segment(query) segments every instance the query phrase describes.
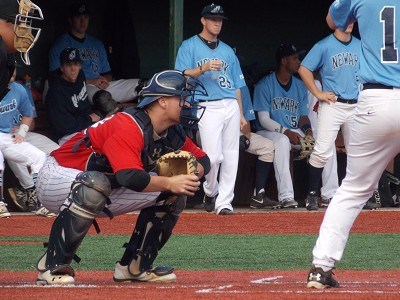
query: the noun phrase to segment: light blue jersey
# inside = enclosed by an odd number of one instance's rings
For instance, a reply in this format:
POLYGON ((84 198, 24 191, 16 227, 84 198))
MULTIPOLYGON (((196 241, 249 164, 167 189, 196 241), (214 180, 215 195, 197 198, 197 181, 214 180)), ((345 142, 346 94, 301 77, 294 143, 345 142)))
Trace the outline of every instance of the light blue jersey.
MULTIPOLYGON (((254 93, 254 101, 253 105, 255 111, 266 111, 270 113, 270 118, 285 127, 291 129, 297 129, 300 117, 308 115, 308 92, 303 82, 294 76, 292 77, 289 90, 287 91, 283 88, 276 77, 276 72, 274 72, 262 78, 256 85, 254 93)), ((264 128, 257 122, 256 126, 257 130, 263 130, 264 128)))
POLYGON ((247 121, 251 121, 256 119, 255 114, 253 107, 253 106, 250 93, 248 88, 246 84, 245 86, 244 86, 239 90, 241 90, 242 106, 244 116, 247 121))
POLYGON ((222 60, 223 66, 220 71, 209 71, 199 76, 198 78, 206 88, 209 97, 199 96, 196 100, 219 100, 227 98, 237 99, 236 90, 246 85, 239 62, 232 48, 221 41, 218 42, 218 46, 214 49, 211 49, 196 35, 184 41, 180 47, 176 58, 175 69, 182 71, 186 69, 192 69, 207 63, 209 61, 215 59, 222 60))
MULTIPOLYGON (((18 82, 14 82, 13 84, 19 84, 26 90, 29 102, 31 103, 33 112, 33 118, 37 118, 37 114, 33 99, 31 90, 23 84, 22 84, 18 82)), ((22 115, 18 110, 15 115, 13 121, 13 126, 19 126, 23 116, 22 115)))
POLYGON ((50 50, 49 57, 49 71, 54 71, 60 67, 60 54, 62 50, 69 47, 78 49, 80 53, 82 61, 82 70, 84 71, 86 78, 98 78, 100 74, 109 73, 111 70, 103 43, 99 40, 87 34, 84 40, 79 40, 66 33, 57 39, 50 50))
POLYGON ((6 133, 10 132, 14 124, 13 123, 15 116, 20 113, 24 116, 33 116, 33 111, 31 103, 29 101, 27 92, 21 84, 15 83, 10 84, 10 90, 3 98, 0 103, 0 132, 6 133))
POLYGON ((399 0, 337 0, 330 6, 330 15, 335 25, 344 30, 350 22, 358 21, 360 34, 362 42, 362 52, 360 58, 360 69, 359 74, 362 83, 379 83, 389 86, 400 87, 400 68, 399 59, 400 37, 400 10, 395 8, 399 5, 399 0), (366 1, 371 2, 367 5, 362 5, 366 1))
POLYGON ((332 92, 340 98, 349 100, 358 98, 360 84, 358 75, 359 63, 359 56, 361 52, 361 41, 353 36, 347 44, 340 41, 332 34, 315 44, 313 48, 309 52, 302 62, 301 65, 312 71, 319 71, 322 80, 323 90, 332 92))

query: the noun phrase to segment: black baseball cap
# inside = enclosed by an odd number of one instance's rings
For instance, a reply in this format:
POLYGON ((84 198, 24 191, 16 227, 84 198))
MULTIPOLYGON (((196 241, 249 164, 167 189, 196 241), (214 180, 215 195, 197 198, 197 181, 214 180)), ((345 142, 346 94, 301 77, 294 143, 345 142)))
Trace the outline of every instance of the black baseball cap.
POLYGON ((79 50, 75 48, 65 48, 60 54, 60 64, 61 66, 67 63, 72 62, 77 62, 82 63, 79 50))
POLYGON ((85 15, 89 15, 89 10, 87 4, 83 2, 77 2, 79 3, 75 3, 70 6, 69 14, 72 18, 72 16, 85 15))
POLYGON ((213 3, 204 7, 201 12, 201 17, 207 18, 218 17, 222 18, 223 19, 228 19, 228 18, 224 16, 224 11, 222 7, 222 6, 213 3))
POLYGON ((301 50, 299 51, 293 44, 287 43, 281 43, 281 44, 276 51, 276 60, 278 64, 279 65, 282 58, 293 55, 295 54, 300 55, 304 54, 306 52, 305 50, 301 50))
POLYGON ((19 7, 17 0, 1 0, 0 3, 0 19, 9 20, 10 18, 14 18, 17 15, 19 7))

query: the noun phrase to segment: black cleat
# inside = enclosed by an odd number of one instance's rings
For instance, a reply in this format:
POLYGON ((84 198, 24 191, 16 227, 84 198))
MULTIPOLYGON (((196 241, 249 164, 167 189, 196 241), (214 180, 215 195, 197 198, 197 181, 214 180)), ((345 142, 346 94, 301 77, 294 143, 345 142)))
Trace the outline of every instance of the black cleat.
POLYGON ((333 277, 333 273, 332 270, 325 272, 321 268, 313 266, 308 274, 307 283, 306 287, 309 288, 324 289, 329 288, 335 288, 339 287, 339 284, 337 280, 333 277))
POLYGON ((203 200, 204 208, 207 212, 211 212, 214 211, 215 207, 215 204, 216 196, 212 197, 205 195, 203 200))
POLYGON ((375 210, 381 207, 381 202, 379 193, 377 190, 373 192, 373 194, 368 200, 365 204, 363 208, 364 209, 371 210, 375 210))
POLYGON ((306 209, 309 211, 317 211, 318 209, 318 197, 316 192, 315 191, 311 191, 308 195, 306 199, 306 209))

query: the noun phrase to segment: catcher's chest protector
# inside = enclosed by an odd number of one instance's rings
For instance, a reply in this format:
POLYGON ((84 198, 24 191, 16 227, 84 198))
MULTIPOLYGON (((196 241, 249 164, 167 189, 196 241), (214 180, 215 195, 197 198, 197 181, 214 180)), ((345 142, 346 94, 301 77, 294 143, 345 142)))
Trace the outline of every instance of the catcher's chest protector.
POLYGON ((166 136, 159 139, 155 141, 153 138, 153 127, 150 119, 146 113, 142 110, 131 108, 129 108, 124 111, 132 116, 137 122, 141 128, 143 132, 144 146, 141 159, 145 170, 149 172, 154 170, 156 161, 164 154, 178 150, 184 145, 186 138, 185 133, 181 125, 175 125, 169 128, 166 136))

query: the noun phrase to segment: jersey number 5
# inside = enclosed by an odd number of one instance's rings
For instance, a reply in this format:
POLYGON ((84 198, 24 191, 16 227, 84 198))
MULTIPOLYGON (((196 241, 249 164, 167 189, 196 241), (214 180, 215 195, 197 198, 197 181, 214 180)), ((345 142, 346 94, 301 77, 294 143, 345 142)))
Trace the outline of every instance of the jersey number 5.
POLYGON ((395 6, 384 6, 380 13, 380 20, 383 24, 383 36, 384 46, 381 50, 381 63, 398 63, 398 50, 395 46, 395 39, 396 35, 395 30, 395 6))

